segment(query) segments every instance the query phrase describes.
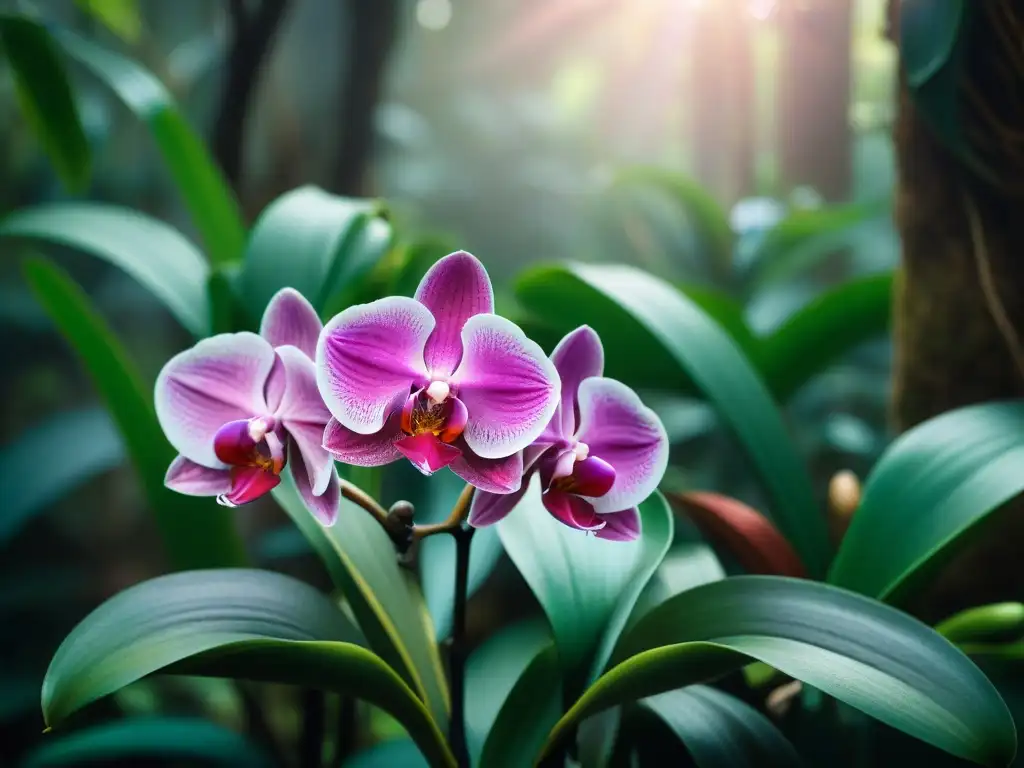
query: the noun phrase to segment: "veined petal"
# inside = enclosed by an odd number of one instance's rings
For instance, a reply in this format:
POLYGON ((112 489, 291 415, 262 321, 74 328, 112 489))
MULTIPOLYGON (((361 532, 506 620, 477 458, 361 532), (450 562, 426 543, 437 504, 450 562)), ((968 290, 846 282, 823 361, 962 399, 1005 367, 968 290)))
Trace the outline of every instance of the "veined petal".
POLYGON ((474 527, 480 528, 492 525, 500 521, 510 513, 522 498, 529 486, 529 477, 524 477, 519 489, 510 493, 501 494, 477 490, 474 494, 468 519, 469 524, 474 527))
POLYGON ((522 450, 539 437, 550 420, 558 403, 560 384, 554 365, 544 354, 542 349, 509 320, 495 315, 476 315, 467 321, 462 333, 464 353, 461 363, 452 378, 458 396, 468 408, 469 417, 463 436, 470 449, 480 457, 492 459, 507 456, 522 450))
POLYGON ((579 412, 576 400, 579 386, 584 379, 602 375, 604 367, 604 351, 599 337, 593 329, 584 325, 566 335, 558 344, 550 357, 561 379, 561 395, 559 405, 548 429, 550 433, 557 423, 560 435, 571 438, 579 423, 579 412))
POLYGON ((374 467, 389 464, 401 458, 402 454, 395 446, 395 442, 404 436, 398 425, 398 411, 381 431, 370 435, 363 435, 348 429, 332 418, 323 434, 323 447, 332 454, 337 461, 355 466, 374 467))
POLYGON ((595 513, 591 504, 581 497, 572 494, 556 491, 547 491, 541 496, 544 505, 551 515, 564 524, 572 528, 583 531, 596 531, 602 529, 606 523, 595 513))
POLYGON ((398 395, 408 395, 413 386, 422 387, 427 383, 423 358, 424 345, 434 327, 434 318, 424 305, 408 297, 390 297, 367 304, 350 307, 337 315, 328 323, 319 339, 316 358, 317 381, 321 395, 331 413, 345 427, 361 434, 374 434, 384 426, 390 406, 398 395))
POLYGON ((168 440, 180 454, 199 464, 213 468, 226 467, 214 454, 214 436, 219 428, 227 422, 265 415, 268 411, 264 396, 264 387, 275 360, 274 350, 266 340, 253 333, 244 332, 213 336, 178 354, 165 364, 158 377, 155 387, 155 409, 160 424, 168 440))
POLYGON ((321 493, 315 493, 305 464, 301 455, 296 454, 289 462, 296 487, 306 507, 323 526, 332 526, 337 518, 340 502, 340 481, 336 470, 332 462, 326 486, 321 493))
POLYGON ((631 541, 637 539, 641 532, 641 520, 638 508, 634 507, 623 511, 609 514, 601 515, 600 518, 606 525, 596 532, 596 537, 616 541, 631 541))
POLYGON ((295 346, 288 345, 275 349, 283 368, 284 388, 282 398, 275 414, 292 438, 296 448, 300 451, 307 468, 310 472, 314 495, 320 495, 325 489, 333 471, 333 459, 323 447, 323 432, 331 416, 319 393, 316 381, 316 371, 314 362, 295 346))
POLYGON ((636 506, 650 495, 661 481, 668 463, 669 446, 666 432, 660 420, 628 386, 611 379, 596 377, 584 380, 579 387, 579 404, 581 419, 577 439, 589 446, 589 454, 607 461, 615 470, 615 481, 607 494, 596 498, 588 497, 598 515, 616 512, 636 506))
POLYGON ((403 437, 394 443, 394 447, 411 461, 410 462, 421 472, 426 475, 431 475, 443 468, 450 465, 460 457, 462 451, 457 447, 443 442, 436 436, 429 433, 424 433, 419 435, 403 437))
POLYGON ((484 459, 472 452, 462 439, 455 443, 462 446, 462 455, 451 464, 452 471, 468 483, 480 490, 496 494, 507 494, 517 492, 523 485, 523 462, 522 451, 507 457, 496 459, 484 459))
POLYGON ((315 310, 304 296, 292 288, 283 288, 275 294, 268 304, 261 321, 260 334, 274 347, 289 345, 296 347, 312 360, 315 356, 318 338, 323 326, 315 310))
POLYGON ((430 310, 437 323, 426 344, 424 356, 427 368, 434 378, 446 378, 457 368, 463 354, 462 330, 467 320, 474 315, 493 313, 494 307, 491 282, 481 262, 469 253, 460 251, 448 255, 436 262, 422 279, 414 297, 430 310))
POLYGON ((194 496, 218 496, 226 493, 230 490, 231 482, 229 469, 213 469, 198 464, 182 456, 178 456, 170 465, 165 476, 165 485, 172 490, 182 494, 194 496))

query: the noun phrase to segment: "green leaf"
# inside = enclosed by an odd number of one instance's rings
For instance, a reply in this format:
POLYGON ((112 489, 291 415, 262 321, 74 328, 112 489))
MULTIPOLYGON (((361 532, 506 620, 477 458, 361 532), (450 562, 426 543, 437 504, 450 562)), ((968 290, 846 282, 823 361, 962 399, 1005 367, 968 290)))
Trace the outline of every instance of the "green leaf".
POLYGON ((356 231, 350 244, 346 245, 340 258, 336 260, 325 280, 324 315, 330 317, 352 304, 363 303, 369 283, 379 270, 383 259, 389 254, 394 240, 394 232, 389 221, 382 217, 385 212, 377 208, 374 213, 366 215, 365 226, 356 231))
POLYGON ((0 450, 0 496, 4 501, 0 516, 0 546, 15 535, 34 513, 41 511, 89 479, 120 464, 125 459, 120 436, 106 412, 97 407, 60 414, 32 427, 0 450), (74 445, 76 450, 64 452, 55 462, 55 446, 74 445))
POLYGON ((860 344, 883 336, 890 328, 893 284, 893 274, 887 273, 852 280, 822 294, 790 317, 780 327, 761 342, 760 366, 765 382, 777 400, 785 402, 814 376, 822 372, 860 344))
POLYGON ((497 524, 499 535, 507 553, 539 601, 551 625, 560 661, 569 687, 580 686, 591 671, 603 668, 637 598, 666 552, 672 537, 672 517, 664 500, 657 492, 640 506, 642 536, 634 542, 614 542, 593 537, 564 525, 551 516, 540 501, 539 480, 535 480, 512 514, 497 524))
POLYGON ((76 4, 84 11, 94 17, 120 38, 129 43, 134 43, 138 42, 142 29, 142 20, 137 0, 75 0, 76 4))
POLYGON ((952 642, 959 644, 970 642, 1001 642, 1019 639, 1024 635, 1024 604, 1016 602, 1006 602, 970 608, 962 611, 936 625, 935 630, 952 642))
POLYGON ((442 729, 447 728, 449 703, 447 684, 433 630, 423 598, 410 575, 399 566, 394 546, 380 525, 366 511, 343 499, 336 524, 326 529, 309 514, 289 477, 273 491, 274 497, 304 534, 325 565, 333 582, 344 595, 370 645, 410 686, 427 705, 434 719, 442 729))
POLYGON ((683 543, 670 549, 639 597, 624 631, 628 631, 636 622, 654 608, 669 598, 700 585, 725 578, 726 574, 714 551, 705 543, 683 543))
POLYGON ((914 2, 900 2, 898 24, 901 64, 906 73, 908 85, 914 89, 919 88, 932 78, 949 62, 958 41, 964 16, 964 0, 914 0, 914 2))
POLYGON ((760 360, 762 342, 754 333, 746 321, 743 305, 724 292, 692 284, 678 285, 680 291, 690 299, 722 328, 749 359, 756 363, 760 360))
POLYGON ((80 708, 152 673, 165 672, 221 677, 232 677, 313 687, 351 695, 379 707, 401 722, 434 765, 454 765, 440 732, 416 696, 381 659, 361 646, 363 636, 330 599, 300 581, 272 572, 247 569, 218 569, 171 574, 138 584, 106 601, 74 628, 55 653, 43 683, 42 702, 46 724, 54 727, 80 708))
POLYGON ((20 107, 33 132, 42 145, 64 185, 72 191, 79 191, 87 185, 90 175, 91 153, 67 74, 49 34, 43 26, 28 17, 0 13, 0 47, 10 66, 20 107))
POLYGON ((281 195, 265 209, 254 225, 246 251, 240 277, 240 292, 253 307, 261 310, 278 290, 284 287, 292 287, 307 297, 318 311, 322 311, 338 281, 351 279, 364 273, 372 264, 365 264, 357 248, 363 233, 374 218, 375 204, 372 200, 340 197, 313 186, 304 186, 281 195))
POLYGON ((220 170, 214 162, 201 139, 182 116, 167 89, 156 77, 129 58, 103 48, 67 30, 60 30, 53 36, 67 53, 109 86, 136 116, 147 125, 158 147, 203 243, 210 261, 216 264, 225 263, 241 257, 245 242, 245 229, 239 205, 220 170))
POLYGON ((273 759, 239 733, 202 719, 182 717, 138 717, 99 725, 61 737, 48 737, 37 747, 26 755, 19 764, 19 768, 63 768, 70 765, 105 764, 114 761, 142 761, 154 759, 184 761, 214 766, 251 766, 255 768, 273 768, 273 759))
POLYGON ((76 249, 105 260, 124 271, 153 293, 194 336, 203 337, 210 332, 210 315, 207 296, 208 264, 196 248, 176 230, 160 221, 131 210, 101 203, 75 202, 46 204, 14 212, 0 220, 0 237, 16 237, 43 241, 76 249))
POLYGON ((409 768, 427 768, 428 764, 417 746, 412 741, 402 738, 396 738, 379 743, 368 749, 364 750, 349 758, 342 764, 342 768, 409 768))
POLYGON ((26 277, 36 297, 78 355, 117 425, 143 486, 172 566, 179 569, 243 564, 246 556, 234 527, 231 512, 206 499, 185 496, 172 492, 164 486, 164 475, 175 455, 159 426, 152 403, 152 390, 144 386, 121 344, 81 290, 66 273, 46 260, 32 259, 25 263, 26 277))
POLYGON ((717 689, 701 685, 694 685, 641 700, 638 704, 657 716, 686 746, 698 768, 796 768, 804 765, 794 747, 769 719, 749 705, 717 689))
POLYGON ((1005 704, 985 675, 948 641, 912 617, 868 598, 817 582, 770 576, 739 576, 711 583, 673 597, 646 615, 624 637, 616 655, 619 663, 589 688, 553 730, 547 745, 551 748, 573 725, 587 716, 619 704, 706 680, 757 659, 892 726, 957 756, 986 765, 1006 766, 1016 751, 1015 727, 1005 704))
POLYGON ((761 379, 728 336, 691 301, 663 281, 632 267, 573 265, 532 269, 519 282, 517 293, 521 302, 533 313, 562 327, 589 324, 601 335, 609 364, 606 375, 617 377, 611 371, 614 354, 622 367, 648 365, 651 357, 661 366, 659 385, 661 389, 678 387, 688 375, 732 430, 771 496, 774 521, 794 546, 812 576, 823 575, 830 551, 824 515, 819 509, 804 462, 788 434, 778 410, 761 379))
POLYGON ((827 578, 831 583, 896 604, 906 601, 937 569, 966 544, 977 527, 995 520, 992 513, 1024 490, 1024 403, 1016 401, 969 406, 942 414, 904 433, 886 450, 864 483, 863 495, 827 578))
POLYGON ((558 662, 547 623, 541 620, 531 620, 505 627, 483 643, 469 658, 466 669, 466 714, 467 742, 473 765, 494 768, 528 765, 561 713, 561 689, 558 662))

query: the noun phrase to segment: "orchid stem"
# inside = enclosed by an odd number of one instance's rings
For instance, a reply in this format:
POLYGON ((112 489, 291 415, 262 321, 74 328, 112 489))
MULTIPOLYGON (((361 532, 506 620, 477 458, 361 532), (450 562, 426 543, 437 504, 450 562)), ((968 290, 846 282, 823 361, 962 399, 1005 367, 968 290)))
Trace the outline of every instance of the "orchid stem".
MULTIPOLYGON (((456 543, 455 582, 452 639, 450 655, 451 701, 451 713, 449 741, 459 768, 469 768, 470 764, 465 729, 465 666, 468 653, 466 641, 466 617, 468 597, 468 579, 471 542, 475 529, 471 527, 463 527, 460 522, 449 530, 456 543)), ((471 489, 468 495, 464 492, 460 498, 471 496, 471 489)), ((456 504, 453 515, 460 505, 456 504)))
POLYGON ((345 498, 355 503, 373 516, 377 521, 381 525, 387 529, 387 519, 388 513, 376 500, 359 488, 346 480, 341 480, 341 495, 345 498))
POLYGON ((472 485, 467 484, 453 507, 447 519, 440 523, 413 526, 412 535, 414 540, 419 540, 440 533, 450 533, 454 536, 461 527, 468 514, 475 489, 472 485))

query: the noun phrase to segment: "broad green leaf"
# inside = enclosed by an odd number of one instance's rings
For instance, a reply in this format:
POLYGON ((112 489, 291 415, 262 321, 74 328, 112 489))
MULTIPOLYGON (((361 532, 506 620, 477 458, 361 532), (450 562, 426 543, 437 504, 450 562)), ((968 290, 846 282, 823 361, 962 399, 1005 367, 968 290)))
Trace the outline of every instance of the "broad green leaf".
POLYGON ((340 197, 313 186, 303 186, 284 194, 269 205, 255 223, 247 246, 239 280, 241 294, 258 315, 277 291, 284 287, 292 287, 308 298, 319 311, 323 311, 336 281, 363 274, 372 264, 362 263, 356 248, 364 231, 373 219, 376 204, 371 200, 340 197))
POLYGON ((550 629, 544 621, 531 620, 503 628, 477 649, 468 661, 466 671, 466 710, 467 742, 473 765, 483 768, 512 768, 530 764, 561 712, 561 679, 550 629))
POLYGON ((686 746, 698 768, 797 768, 803 764, 795 748, 767 717, 752 707, 736 698, 711 687, 699 684, 640 700, 639 704, 657 716, 686 746))
POLYGON ((889 329, 891 318, 893 274, 888 273, 851 280, 823 294, 795 313, 780 327, 761 342, 760 366, 765 382, 777 400, 785 402, 815 375, 822 372, 860 344, 883 336, 889 329))
POLYGON ((24 16, 0 13, 0 51, 9 64, 21 110, 65 186, 74 191, 84 189, 90 177, 91 154, 71 87, 62 62, 55 49, 50 35, 41 24, 24 16))
POLYGON ((54 38, 69 55, 83 65, 113 90, 134 114, 149 128, 204 245, 210 261, 216 264, 228 262, 241 256, 245 240, 245 229, 239 205, 220 170, 215 164, 202 140, 183 117, 168 90, 156 77, 135 62, 115 52, 103 48, 67 30, 59 30, 54 38))
POLYGON ((915 89, 922 86, 947 64, 958 42, 965 11, 965 0, 913 0, 900 3, 898 24, 901 65, 906 73, 908 86, 915 89))
MULTIPOLYGON (((26 277, 35 295, 79 357, 117 425, 143 486, 172 566, 178 569, 244 564, 245 557, 241 542, 234 528, 231 512, 207 499, 183 496, 164 487, 164 475, 175 455, 159 426, 152 403, 152 390, 143 386, 138 373, 118 340, 79 287, 62 270, 45 260, 33 259, 25 263, 26 277)), ((59 451, 52 460, 60 461, 59 451)))
POLYGON ((743 305, 724 292, 693 284, 678 285, 680 291, 690 299, 728 333, 732 340, 750 360, 756 363, 759 361, 761 352, 761 341, 754 333, 746 322, 743 305))
POLYGON ((671 597, 698 586, 726 578, 725 571, 712 548, 703 543, 682 543, 671 548, 640 595, 624 630, 626 632, 641 618, 658 605, 671 597))
POLYGON ((967 543, 969 533, 997 518, 991 514, 1024 490, 1024 403, 1018 401, 967 406, 935 417, 904 433, 885 451, 864 483, 863 495, 827 578, 831 583, 896 604, 911 599, 915 590, 938 568, 967 543))
POLYGON ((706 680, 757 659, 891 726, 956 755, 985 765, 1006 766, 1016 751, 1016 733, 1011 715, 995 688, 975 665, 944 638, 912 617, 871 599, 817 582, 770 576, 741 576, 710 583, 674 597, 648 613, 625 635, 615 657, 619 663, 589 688, 553 730, 547 745, 551 748, 571 726, 587 716, 613 706, 706 680))
POLYGON ((337 522, 327 529, 312 517, 301 501, 290 478, 285 478, 273 493, 274 497, 308 539, 323 562, 333 582, 344 595, 370 645, 410 686, 427 705, 434 719, 442 729, 447 728, 449 705, 447 683, 426 606, 418 588, 399 565, 394 546, 380 525, 366 511, 343 498, 337 522))
POLYGON ((244 765, 254 768, 273 768, 273 759, 239 733, 203 719, 182 717, 137 717, 98 725, 64 736, 47 736, 40 745, 27 754, 19 764, 19 768, 63 768, 70 765, 103 764, 116 761, 174 760, 203 765, 233 767, 244 765))
POLYGON ((76 4, 89 14, 105 25, 108 29, 128 43, 137 43, 142 30, 142 20, 137 0, 75 0, 76 4))
POLYGON ((580 686, 594 669, 601 671, 638 595, 664 556, 672 537, 672 517, 664 500, 657 492, 640 506, 642 535, 634 542, 607 541, 570 528, 551 516, 541 502, 538 477, 512 513, 496 526, 505 550, 536 596, 549 620, 560 660, 570 687, 580 686))
POLYGON ((774 521, 794 546, 812 576, 824 574, 830 550, 824 516, 818 507, 806 468, 783 424, 779 411, 761 379, 726 333, 681 293, 659 279, 633 267, 573 265, 533 269, 520 280, 517 292, 520 301, 535 315, 562 327, 589 324, 602 336, 610 375, 615 355, 624 367, 654 357, 665 369, 660 388, 678 388, 688 376, 712 404, 737 438, 770 495, 774 521))
POLYGON ((389 255, 394 239, 394 231, 390 222, 382 216, 386 213, 376 204, 374 213, 366 215, 365 225, 355 232, 353 238, 336 261, 325 279, 324 315, 330 317, 352 304, 363 303, 368 285, 379 272, 383 271, 384 259, 389 255))
POLYGON ((1002 642, 1020 639, 1024 634, 1024 604, 1017 602, 1005 602, 966 609, 952 616, 935 626, 935 630, 952 642, 959 644, 970 642, 1002 642))
POLYGON ((74 490, 78 486, 94 476, 119 465, 125 459, 121 441, 115 426, 105 411, 97 407, 58 414, 31 428, 0 449, 0 499, 4 500, 0 515, 0 545, 6 543, 35 514, 74 490), (59 451, 61 445, 74 447, 73 451, 59 451))
POLYGON ((175 229, 146 215, 127 209, 100 203, 72 202, 46 204, 14 212, 0 220, 0 237, 26 238, 74 248, 109 262, 127 273, 155 295, 194 336, 203 337, 210 333, 210 316, 207 294, 207 283, 210 271, 205 259, 191 243, 175 229))
POLYGON ((405 738, 394 738, 377 744, 354 755, 342 763, 342 768, 428 768, 428 763, 415 743, 405 738))

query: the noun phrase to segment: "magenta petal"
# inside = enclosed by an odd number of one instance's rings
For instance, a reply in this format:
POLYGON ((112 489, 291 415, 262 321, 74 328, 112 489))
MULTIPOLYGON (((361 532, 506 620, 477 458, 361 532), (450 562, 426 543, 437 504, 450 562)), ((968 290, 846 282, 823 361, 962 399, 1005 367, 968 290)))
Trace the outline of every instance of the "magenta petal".
POLYGON ((599 337, 593 329, 584 325, 569 333, 561 340, 550 357, 561 379, 561 394, 560 403, 552 422, 549 431, 557 424, 563 437, 572 437, 579 422, 579 414, 576 402, 579 385, 584 379, 602 375, 604 366, 604 351, 599 337))
POLYGON ((572 494, 555 491, 548 491, 542 494, 542 500, 545 507, 553 517, 569 527, 585 531, 595 531, 604 527, 605 523, 594 511, 592 505, 582 498, 572 494))
POLYGON ((394 443, 395 448, 408 458, 414 466, 427 476, 451 464, 460 457, 461 451, 455 446, 444 443, 434 435, 429 433, 405 437, 394 443))
POLYGON ((367 304, 350 307, 337 315, 328 323, 320 337, 316 358, 317 382, 322 397, 333 416, 346 427, 361 434, 374 434, 384 426, 391 405, 397 396, 409 394, 412 387, 426 385, 423 348, 434 326, 434 318, 425 306, 408 297, 390 297, 367 304))
POLYGON ((523 485, 523 453, 518 452, 510 456, 498 459, 484 459, 472 453, 463 442, 464 448, 460 457, 450 465, 454 473, 479 490, 497 494, 507 494, 517 492, 523 485))
POLYGON ((321 493, 315 493, 305 464, 300 456, 294 456, 289 462, 296 487, 306 507, 323 526, 332 526, 337 519, 340 503, 340 480, 332 462, 327 484, 321 493))
POLYGON ((469 524, 474 527, 480 528, 495 524, 508 515, 522 498, 529 486, 529 477, 523 479, 519 489, 510 493, 499 494, 479 490, 474 494, 468 519, 469 524))
POLYGON ((237 467, 230 470, 231 486, 227 494, 220 496, 218 500, 230 506, 239 506, 254 501, 270 491, 280 483, 280 476, 257 467, 237 467))
POLYGON ((496 315, 476 315, 467 321, 462 333, 464 352, 462 360, 452 379, 457 395, 467 406, 469 417, 463 436, 470 449, 480 457, 493 459, 508 456, 525 448, 538 438, 550 420, 558 403, 560 384, 554 366, 537 344, 529 339, 514 323, 496 315))
POLYGON ((331 416, 320 396, 316 383, 316 372, 314 362, 297 348, 289 345, 277 348, 276 352, 282 363, 285 383, 282 398, 275 414, 292 438, 311 474, 313 493, 318 496, 326 488, 333 470, 333 459, 323 447, 323 432, 331 416))
POLYGON ((355 466, 374 467, 389 464, 401 458, 402 454, 395 446, 395 442, 403 437, 397 418, 393 417, 380 432, 370 435, 362 435, 346 428, 334 418, 329 422, 323 434, 323 447, 332 454, 337 461, 355 466))
POLYGON ((282 288, 269 302, 263 316, 260 328, 260 335, 274 347, 289 345, 294 346, 311 359, 315 357, 318 338, 323 326, 316 312, 308 300, 297 291, 291 288, 282 288))
POLYGON ((608 493, 614 485, 616 473, 613 467, 607 462, 596 456, 591 456, 583 460, 576 462, 573 471, 576 492, 583 496, 592 497, 600 497, 608 493))
POLYGON ((629 388, 615 380, 594 377, 584 380, 579 387, 580 427, 576 438, 589 446, 589 454, 603 459, 614 468, 616 475, 612 489, 602 497, 589 499, 598 514, 608 514, 636 506, 650 495, 659 484, 667 467, 669 448, 666 432, 660 420, 652 410, 644 406, 637 395, 629 388))
POLYGON ((434 378, 446 378, 456 369, 462 356, 463 348, 461 334, 466 321, 474 315, 493 313, 493 292, 489 278, 481 262, 469 253, 459 251, 446 256, 433 265, 420 282, 415 298, 430 310, 436 320, 436 325, 427 342, 424 355, 427 368, 434 378))
POLYGON ((262 338, 250 332, 213 336, 178 354, 165 364, 158 377, 155 387, 155 405, 157 417, 168 440, 180 454, 201 465, 217 468, 225 467, 214 454, 214 435, 225 423, 267 414, 264 387, 275 361, 274 349, 262 338))
POLYGON ((218 496, 229 492, 231 484, 230 471, 226 469, 213 469, 197 464, 182 456, 178 456, 171 464, 165 476, 165 485, 172 490, 182 494, 194 496, 218 496))
POLYGON ((609 514, 601 515, 600 519, 606 523, 604 527, 597 531, 596 536, 599 538, 616 541, 631 541, 636 539, 640 536, 641 528, 641 520, 638 508, 634 507, 623 511, 609 514))

